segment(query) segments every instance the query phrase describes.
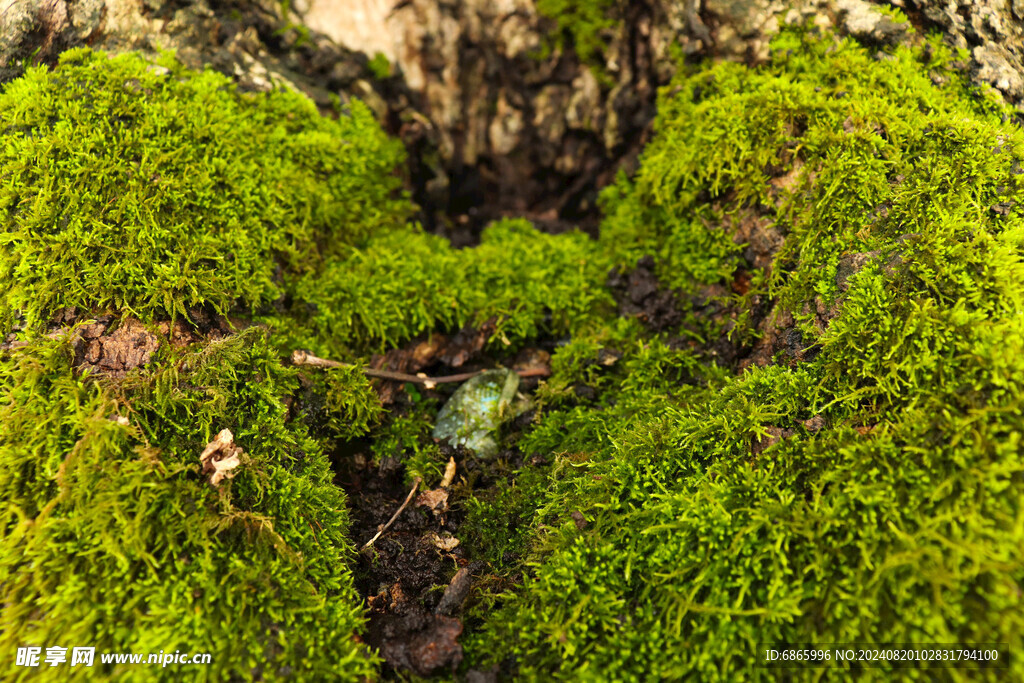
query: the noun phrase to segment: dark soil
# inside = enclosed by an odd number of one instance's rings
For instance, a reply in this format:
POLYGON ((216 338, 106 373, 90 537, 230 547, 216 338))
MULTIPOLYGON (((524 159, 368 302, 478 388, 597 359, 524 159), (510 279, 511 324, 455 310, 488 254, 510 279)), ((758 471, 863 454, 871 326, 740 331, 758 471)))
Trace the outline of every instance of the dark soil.
MULTIPOLYGON (((655 273, 654 257, 646 256, 639 260, 633 270, 624 272, 615 267, 608 275, 607 284, 618 304, 620 315, 637 318, 650 332, 677 335, 684 325, 692 324, 693 317, 688 319, 686 312, 691 310, 698 319, 714 321, 724 330, 729 330, 733 309, 723 302, 730 291, 723 285, 712 285, 689 297, 670 289, 661 283, 655 273)), ((673 336, 667 341, 674 348, 687 346, 719 365, 734 367, 747 350, 729 339, 723 332, 701 345, 689 337, 673 336)), ((744 271, 738 271, 734 290, 745 282, 744 271)))
MULTIPOLYGON (((495 581, 488 563, 475 559, 472 534, 463 528, 467 515, 460 502, 464 495, 482 493, 526 464, 517 449, 507 449, 493 461, 483 461, 469 451, 441 443, 442 457, 456 460, 456 480, 449 488, 428 490, 420 486, 411 501, 369 549, 360 550, 354 571, 357 589, 366 600, 370 615, 365 641, 384 658, 383 679, 395 679, 407 671, 422 676, 452 674, 462 662, 463 612, 481 585, 495 581)), ((404 464, 398 456, 372 461, 369 441, 345 443, 334 456, 335 482, 346 491, 351 511, 350 534, 358 549, 374 537, 406 500, 411 488, 404 464)), ((433 334, 377 357, 371 363, 374 368, 435 376, 495 366, 533 368, 547 364, 549 352, 541 348, 526 349, 514 357, 493 357, 484 352, 484 346, 494 329, 493 321, 477 327, 467 327, 450 334, 433 334)), ((394 417, 403 413, 410 404, 403 385, 396 382, 379 382, 378 391, 394 417)), ((513 436, 529 428, 533 413, 528 411, 505 428, 513 436)), ((538 384, 538 378, 523 378, 519 392, 530 393, 538 384)), ((450 387, 420 391, 442 400, 450 387)), ((491 680, 492 673, 470 672, 480 680, 491 680)), ((542 345, 554 349, 555 341, 549 340, 542 345)))
MULTIPOLYGON (((366 598, 371 615, 366 640, 386 661, 385 678, 399 670, 408 670, 423 675, 453 671, 462 660, 462 648, 458 641, 463 629, 458 613, 471 588, 473 570, 462 546, 446 549, 445 541, 456 538, 465 515, 461 510, 445 505, 433 510, 414 499, 371 547, 360 552, 355 570, 357 590, 366 598), (457 575, 459 579, 450 594, 445 590, 457 575)), ((348 493, 351 509, 351 534, 359 547, 371 539, 401 506, 411 489, 404 479, 405 468, 396 458, 386 458, 382 463, 373 463, 358 455, 343 458, 336 480, 348 493)))
POLYGON ((655 273, 655 262, 653 256, 645 256, 639 260, 632 271, 625 273, 614 267, 607 277, 607 285, 618 303, 620 315, 636 317, 650 330, 657 333, 674 330, 682 323, 683 317, 678 294, 662 286, 655 273))
MULTIPOLYGON (((386 661, 380 676, 386 680, 395 680, 408 671, 421 676, 453 674, 464 658, 459 639, 464 629, 464 612, 482 586, 504 585, 486 562, 474 559, 474 550, 461 542, 473 537, 462 528, 467 515, 458 502, 460 495, 481 493, 520 468, 546 463, 525 460, 517 450, 506 450, 494 462, 483 462, 466 450, 442 445, 443 454, 456 459, 462 482, 448 490, 418 491, 416 497, 369 549, 360 550, 354 571, 357 589, 366 600, 369 611, 369 623, 365 640, 386 661), (439 495, 448 497, 445 503, 431 507, 430 503, 439 495), (452 549, 451 539, 459 539, 459 544, 452 549)), ((372 538, 400 507, 412 488, 406 484, 404 465, 394 457, 379 463, 368 462, 366 455, 345 453, 336 459, 337 474, 335 482, 346 490, 351 508, 351 536, 359 548, 372 538)), ((497 671, 468 671, 469 680, 496 681, 497 671)), ((525 429, 530 419, 526 416, 512 425, 513 430, 525 429)), ((348 444, 359 451, 368 444, 348 444)))
MULTIPOLYGON (((756 331, 755 337, 747 340, 731 339, 729 335, 740 309, 730 295, 747 295, 752 269, 766 269, 781 243, 781 237, 766 227, 768 223, 751 221, 738 235, 737 241, 746 243, 743 264, 738 267, 729 286, 718 284, 710 285, 687 297, 666 287, 655 275, 655 260, 650 256, 642 257, 628 273, 614 267, 607 277, 607 284, 618 304, 620 315, 637 318, 650 332, 676 335, 683 328, 692 327, 695 321, 704 321, 719 331, 701 344, 692 337, 670 336, 667 343, 675 347, 688 347, 708 360, 740 372, 754 365, 763 366, 778 360, 791 364, 813 360, 821 349, 804 339, 790 312, 774 307, 759 294, 749 302, 750 319, 756 331)), ((823 330, 838 312, 838 304, 826 305, 822 300, 816 300, 818 328, 823 330)), ((578 398, 585 400, 594 399, 588 386, 574 387, 578 398)), ((696 336, 707 335, 699 329, 691 329, 696 336)))

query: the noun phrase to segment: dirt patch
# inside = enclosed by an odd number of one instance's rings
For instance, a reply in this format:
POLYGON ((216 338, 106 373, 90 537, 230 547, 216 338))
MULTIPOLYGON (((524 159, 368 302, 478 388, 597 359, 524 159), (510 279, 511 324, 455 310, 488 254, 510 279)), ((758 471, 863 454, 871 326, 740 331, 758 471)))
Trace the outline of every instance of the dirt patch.
MULTIPOLYGON (((156 351, 166 342, 177 349, 197 342, 221 339, 246 326, 243 321, 233 320, 198 309, 189 311, 189 320, 163 321, 147 324, 133 317, 120 318, 111 314, 97 315, 71 307, 60 310, 48 323, 46 336, 53 339, 70 335, 75 367, 80 370, 90 370, 94 374, 116 379, 124 378, 130 370, 147 365, 156 351), (79 321, 86 323, 75 327, 79 321)), ((28 342, 17 340, 20 327, 16 325, 15 331, 0 343, 0 351, 24 347, 28 342)))
MULTIPOLYGON (((93 373, 112 378, 123 378, 130 370, 147 365, 152 356, 165 340, 175 347, 183 347, 200 341, 220 339, 231 333, 230 325, 225 318, 197 310, 191 312, 192 322, 179 319, 174 322, 162 321, 149 326, 134 318, 120 320, 110 315, 100 316, 90 323, 76 329, 72 343, 75 355, 75 365, 80 369, 91 369, 93 373)), ((74 311, 63 311, 59 319, 61 323, 66 324, 78 318, 74 311)))
MULTIPOLYGON (((399 671, 410 671, 423 676, 454 671, 462 659, 462 647, 458 641, 463 629, 458 613, 472 586, 472 573, 477 569, 470 564, 458 535, 466 514, 449 501, 446 489, 421 493, 370 547, 360 552, 355 570, 357 590, 366 598, 370 618, 366 641, 380 653, 386 663, 384 674, 387 678, 399 671)), ((359 455, 339 461, 336 482, 347 491, 352 511, 351 534, 360 547, 375 536, 409 495, 410 486, 405 480, 405 468, 397 458, 386 458, 377 464, 359 455)), ((469 456, 464 452, 451 449, 450 453, 464 460, 469 456)))
POLYGON ((732 220, 729 229, 735 243, 744 245, 742 255, 750 267, 763 270, 766 274, 770 273, 775 256, 784 243, 784 237, 775 226, 774 217, 759 213, 752 209, 742 209, 732 220))
POLYGON ((462 662, 462 648, 457 639, 464 628, 458 619, 433 614, 421 609, 413 609, 400 614, 371 615, 370 628, 366 639, 369 643, 378 647, 381 655, 390 667, 396 670, 409 670, 424 676, 455 669, 462 662))
POLYGON ((147 365, 153 353, 160 347, 160 338, 137 320, 128 320, 112 330, 112 319, 108 318, 80 327, 73 345, 75 353, 75 365, 81 369, 89 368, 95 373, 117 378, 125 376, 129 370, 147 365))
POLYGON ((802 347, 802 334, 794 326, 794 321, 791 312, 775 307, 759 328, 760 337, 749 354, 739 362, 739 367, 741 371, 753 366, 763 367, 772 363, 777 353, 785 351, 792 361, 796 359, 802 347))
MULTIPOLYGON (((674 347, 687 347, 720 366, 743 369, 742 361, 756 350, 729 336, 741 311, 736 303, 728 298, 733 294, 746 295, 749 289, 752 275, 745 264, 737 268, 730 283, 707 285, 687 297, 664 286, 654 274, 654 257, 647 256, 640 259, 634 269, 628 273, 613 268, 608 277, 607 284, 619 305, 619 314, 638 318, 652 333, 668 333, 667 343, 674 347), (707 321, 716 332, 703 343, 696 341, 693 335, 682 335, 683 327, 693 325, 694 317, 700 321, 707 321), (685 310, 692 312, 692 316, 684 315, 685 310)), ((751 267, 770 267, 771 259, 781 240, 766 238, 753 247, 749 247, 751 267)), ((761 328, 767 312, 767 307, 761 296, 755 294, 749 302, 752 324, 761 328)), ((696 336, 707 336, 706 330, 692 329, 696 336)), ((758 230, 751 226, 744 235, 753 236, 758 230)))
MULTIPOLYGON (((371 459, 371 441, 344 443, 334 455, 335 483, 345 490, 350 504, 350 535, 359 549, 381 532, 369 548, 360 550, 354 570, 356 588, 367 602, 369 621, 365 641, 380 654, 385 663, 380 676, 386 680, 405 679, 410 673, 420 676, 451 675, 461 665, 465 608, 480 590, 502 582, 482 559, 486 550, 472 547, 480 538, 464 525, 467 515, 462 503, 468 495, 483 495, 524 467, 543 464, 541 460, 526 459, 516 446, 519 435, 532 427, 533 411, 527 411, 503 427, 505 448, 494 459, 484 460, 464 448, 438 442, 442 458, 454 461, 454 477, 445 476, 444 486, 428 489, 420 485, 414 493, 400 454, 371 459), (387 522, 409 500, 388 528, 387 522)), ((549 352, 539 347, 555 345, 551 339, 506 358, 487 355, 481 348, 493 329, 493 322, 477 328, 466 328, 450 336, 434 335, 376 359, 380 364, 408 372, 451 373, 458 367, 481 366, 531 367, 549 362, 549 352)), ((396 385, 389 408, 395 418, 411 406, 401 385, 396 385)), ((526 394, 536 388, 536 378, 523 378, 519 390, 526 394)), ((608 353, 598 360, 603 365, 613 365, 619 354, 608 353)), ((440 389, 421 389, 427 397, 443 398, 440 389)))
POLYGON ((607 284, 619 306, 620 315, 628 317, 636 317, 651 331, 657 333, 677 330, 683 320, 683 315, 680 305, 680 298, 676 292, 662 286, 655 273, 655 262, 653 256, 645 256, 640 259, 633 270, 627 273, 622 272, 618 267, 611 269, 607 279, 607 284))
POLYGON ((123 378, 130 371, 147 365, 155 353, 165 341, 178 348, 202 341, 221 339, 232 333, 231 325, 224 316, 197 309, 189 311, 189 319, 178 318, 174 323, 163 321, 148 325, 133 317, 120 318, 112 314, 98 315, 72 307, 59 310, 48 325, 48 337, 66 336, 79 321, 89 321, 73 330, 71 343, 75 354, 75 367, 81 370, 90 370, 93 374, 116 379, 123 378))

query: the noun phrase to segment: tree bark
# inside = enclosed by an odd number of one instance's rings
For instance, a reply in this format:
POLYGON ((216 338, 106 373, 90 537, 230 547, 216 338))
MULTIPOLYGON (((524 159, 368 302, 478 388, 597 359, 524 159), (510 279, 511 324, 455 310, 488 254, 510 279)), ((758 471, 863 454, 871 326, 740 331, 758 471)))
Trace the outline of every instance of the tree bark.
MULTIPOLYGON (((612 26, 600 36, 605 46, 596 63, 583 63, 569 41, 559 41, 558 22, 539 13, 534 0, 293 0, 289 15, 276 0, 0 0, 0 79, 10 80, 29 62, 53 63, 62 50, 79 44, 112 50, 174 48, 185 63, 196 68, 207 65, 235 78, 244 89, 263 90, 283 85, 305 91, 327 112, 334 98, 361 97, 409 150, 408 183, 427 227, 461 245, 475 243, 484 224, 498 216, 526 216, 553 233, 577 225, 596 233, 598 193, 621 170, 630 171, 652 128, 658 88, 668 82, 677 66, 675 51, 694 61, 708 57, 757 63, 768 58, 768 42, 784 22, 810 22, 880 44, 908 39, 907 30, 864 0, 642 0, 615 4, 612 26)), ((901 7, 920 31, 940 30, 950 44, 969 50, 971 62, 964 65, 976 82, 993 86, 1024 111, 1024 0, 954 0, 894 0, 880 4, 901 7)))

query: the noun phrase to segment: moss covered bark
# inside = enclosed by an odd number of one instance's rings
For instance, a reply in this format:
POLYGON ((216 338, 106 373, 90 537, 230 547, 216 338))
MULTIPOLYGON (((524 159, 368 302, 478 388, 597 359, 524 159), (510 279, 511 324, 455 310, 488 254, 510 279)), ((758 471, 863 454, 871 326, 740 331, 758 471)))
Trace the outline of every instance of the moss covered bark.
MULTIPOLYGON (((357 368, 315 375, 282 362, 296 347, 357 364, 427 333, 494 321, 487 348, 496 358, 542 339, 560 339, 549 380, 537 390, 535 422, 503 446, 530 462, 494 488, 459 491, 468 519, 462 538, 507 592, 473 597, 465 617, 466 668, 490 665, 527 680, 768 677, 752 665, 759 642, 1003 643, 1008 654, 1024 646, 1021 424, 1024 136, 995 95, 976 90, 952 65, 957 57, 931 38, 883 50, 797 27, 782 32, 761 69, 731 63, 684 68, 661 96, 657 130, 634 177, 623 177, 604 195, 602 236, 543 235, 523 220, 495 222, 474 249, 459 250, 407 223, 412 206, 396 192, 399 155, 357 104, 331 122, 294 94, 240 95, 220 77, 186 71, 168 58, 159 70, 140 59, 73 51, 53 72, 32 71, 0 92, 3 232, 0 271, 13 284, 0 293, 7 336, 0 357, 0 562, 3 612, 0 657, 12 661, 14 647, 79 641, 112 651, 209 651, 215 664, 199 673, 213 680, 376 676, 380 662, 360 641, 365 607, 354 589, 345 495, 333 484, 328 457, 340 441, 367 437, 373 455, 403 458, 408 471, 437 484, 445 459, 427 436, 439 401, 412 396, 389 416, 357 368), (87 368, 76 345, 83 320, 100 314, 151 326, 156 349, 117 377, 87 368), (200 475, 199 452, 225 427, 245 453, 235 477, 214 488, 200 475), (218 340, 201 329, 206 310, 225 315, 218 340), (171 319, 185 319, 195 335, 175 338, 171 319)), ((994 679, 1007 672, 943 670, 941 675, 994 679)), ((153 676, 152 670, 107 670, 106 676, 153 676)), ((863 672, 877 678, 916 675, 880 668, 863 672)))
MULTIPOLYGON (((475 642, 479 652, 513 656, 523 678, 589 680, 769 675, 751 664, 759 643, 882 643, 1005 642, 1010 654, 1021 646, 1022 508, 1020 319, 1022 134, 992 97, 969 87, 949 65, 954 56, 934 42, 877 54, 853 42, 790 30, 775 41, 771 65, 757 71, 728 63, 680 76, 662 97, 657 136, 645 151, 639 173, 607 193, 602 240, 624 267, 652 253, 660 281, 676 290, 694 345, 639 338, 621 327, 580 339, 554 357, 556 372, 547 389, 552 406, 522 449, 559 454, 549 480, 533 489, 536 533, 522 588, 509 598, 475 642), (714 348, 717 336, 739 345, 739 374, 697 365, 695 356, 714 348), (576 381, 587 381, 604 397, 595 405, 563 406, 576 381), (596 350, 610 345, 626 354, 611 372, 595 373, 596 350), (707 307, 708 290, 719 293, 717 306, 707 307)), ((928 676, 999 678, 1008 672, 942 671, 928 676)), ((870 678, 913 677, 913 673, 882 669, 860 671, 870 678)))

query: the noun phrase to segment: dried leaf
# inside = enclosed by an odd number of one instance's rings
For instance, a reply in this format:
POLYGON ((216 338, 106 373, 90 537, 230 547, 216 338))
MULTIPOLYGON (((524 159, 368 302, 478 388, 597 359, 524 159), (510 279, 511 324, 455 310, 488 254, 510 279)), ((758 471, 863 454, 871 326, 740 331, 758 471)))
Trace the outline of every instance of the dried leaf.
POLYGON ((448 341, 439 355, 439 361, 453 368, 460 367, 477 355, 484 347, 488 339, 493 335, 497 320, 493 318, 482 323, 479 327, 465 326, 448 341))
POLYGON ((438 488, 423 492, 416 498, 416 506, 424 506, 437 513, 447 510, 448 493, 446 489, 438 488))
POLYGON ((456 463, 454 457, 450 457, 449 462, 447 463, 443 478, 440 484, 440 488, 447 488, 453 482, 456 472, 456 463))
MULTIPOLYGON (((478 354, 482 349, 494 330, 495 320, 488 320, 478 327, 466 326, 451 338, 440 334, 432 334, 424 341, 415 342, 401 349, 393 349, 382 355, 373 356, 370 363, 370 368, 410 374, 418 374, 425 368, 438 362, 452 368, 458 368, 478 354)), ((385 405, 393 403, 403 386, 401 382, 383 380, 377 384, 379 397, 385 405)), ((434 388, 432 382, 425 386, 429 390, 434 388)))
POLYGON ((446 552, 450 552, 460 545, 460 541, 449 533, 445 532, 441 535, 431 532, 429 536, 433 544, 438 548, 446 552))
POLYGON ((240 456, 244 452, 241 448, 234 444, 232 431, 225 429, 218 433, 214 440, 208 443, 199 457, 203 475, 210 474, 210 484, 217 487, 222 480, 232 478, 235 474, 234 470, 241 464, 240 456))
POLYGON ((513 369, 519 373, 539 373, 550 374, 550 354, 542 349, 528 348, 519 352, 513 365, 513 369))

